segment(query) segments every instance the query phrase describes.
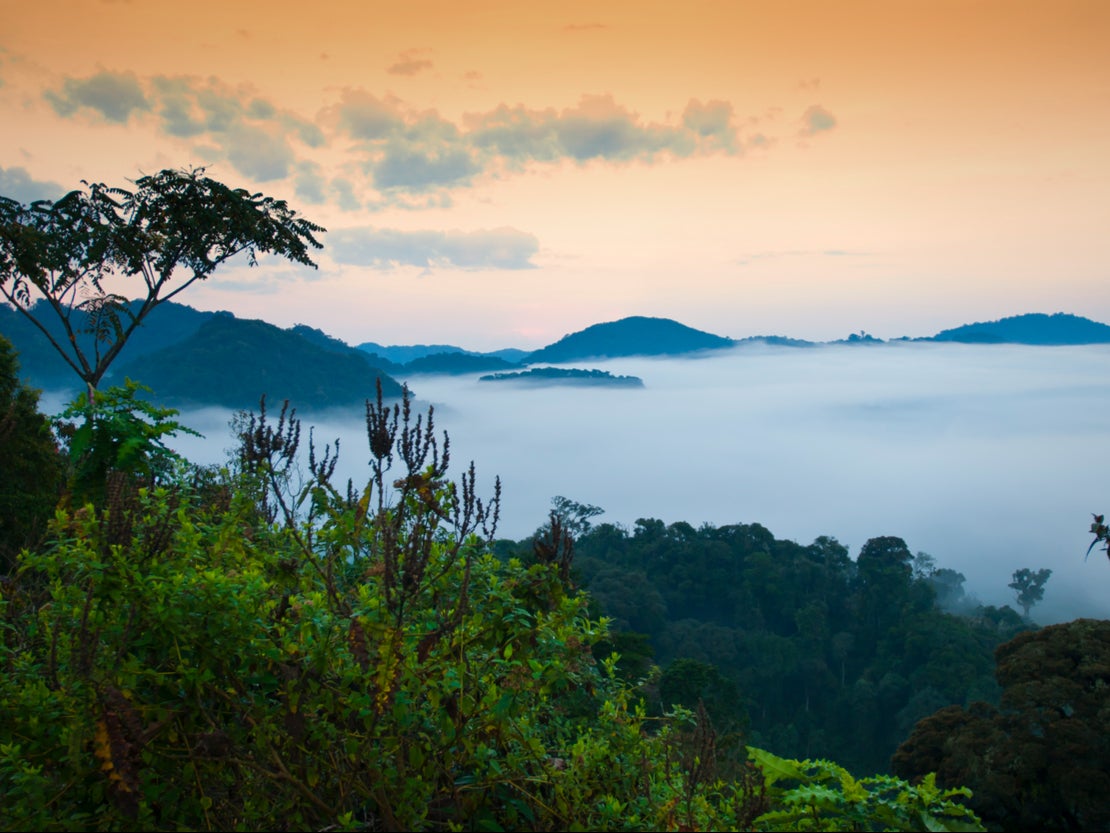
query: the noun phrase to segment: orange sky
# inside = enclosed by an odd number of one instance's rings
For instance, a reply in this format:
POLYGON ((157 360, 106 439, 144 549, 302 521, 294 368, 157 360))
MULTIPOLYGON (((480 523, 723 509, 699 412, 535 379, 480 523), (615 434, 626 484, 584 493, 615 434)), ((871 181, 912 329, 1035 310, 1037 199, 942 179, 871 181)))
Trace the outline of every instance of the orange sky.
POLYGON ((660 315, 731 337, 773 333, 825 340, 863 329, 883 337, 930 334, 941 328, 1030 311, 1068 311, 1110 322, 1110 233, 1110 2, 1048 2, 831 2, 544 3, 208 2, 0 2, 0 193, 26 200, 75 187, 81 179, 117 182, 163 167, 207 164, 212 176, 282 197, 329 229, 317 274, 276 265, 223 271, 181 300, 285 324, 310 323, 351 342, 449 342, 476 349, 538 346, 591 323, 633 314, 660 315))

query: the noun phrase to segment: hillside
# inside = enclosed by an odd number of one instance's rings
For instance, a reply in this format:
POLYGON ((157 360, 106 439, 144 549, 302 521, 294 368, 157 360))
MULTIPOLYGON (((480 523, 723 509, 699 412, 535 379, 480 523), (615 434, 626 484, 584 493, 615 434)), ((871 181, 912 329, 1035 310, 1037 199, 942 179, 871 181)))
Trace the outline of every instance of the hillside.
POLYGON ((646 356, 679 355, 734 346, 733 340, 691 328, 670 319, 637 316, 591 326, 581 331, 565 336, 558 341, 528 355, 526 363, 576 361, 585 359, 642 355, 646 356))
POLYGON ((463 374, 514 369, 518 365, 492 355, 483 355, 458 352, 449 352, 429 355, 415 358, 406 363, 399 371, 404 374, 463 374))
POLYGON ((281 329, 262 321, 220 316, 207 321, 193 336, 171 347, 149 353, 118 368, 117 377, 127 376, 153 388, 160 400, 176 404, 211 404, 234 408, 254 408, 264 393, 272 402, 287 399, 301 411, 358 404, 374 395, 376 377, 381 376, 386 397, 401 396, 401 385, 356 352, 341 353, 324 347, 295 332, 281 329))
POLYGON ((1050 315, 1035 313, 1004 318, 996 321, 975 323, 941 331, 928 340, 967 343, 1016 343, 1034 345, 1069 345, 1103 343, 1110 343, 1110 326, 1076 315, 1061 313, 1050 315))
MULTIPOLYGON (((46 338, 25 316, 8 306, 0 304, 0 329, 20 354, 21 373, 36 386, 44 388, 75 388, 79 385, 74 371, 64 362, 46 338)), ((218 316, 231 317, 229 312, 203 312, 182 304, 167 302, 153 310, 142 325, 133 334, 120 352, 117 362, 126 362, 147 353, 163 349, 179 342, 192 335, 206 322, 218 316)), ((64 345, 68 339, 44 301, 40 300, 34 307, 37 319, 45 324, 56 341, 64 345)), ((86 328, 86 315, 74 310, 72 318, 76 331, 86 328)), ((92 335, 80 334, 79 339, 83 347, 91 351, 93 344, 92 335)), ((134 309, 140 303, 134 300, 131 305, 134 309)))

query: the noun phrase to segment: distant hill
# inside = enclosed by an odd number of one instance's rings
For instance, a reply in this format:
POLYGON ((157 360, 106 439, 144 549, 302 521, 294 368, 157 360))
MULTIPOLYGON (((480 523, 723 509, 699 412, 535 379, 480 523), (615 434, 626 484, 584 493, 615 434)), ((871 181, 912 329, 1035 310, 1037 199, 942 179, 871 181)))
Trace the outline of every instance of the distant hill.
POLYGON ((356 355, 369 360, 371 365, 392 374, 402 369, 400 365, 383 356, 369 353, 329 335, 319 329, 302 324, 297 324, 289 330, 303 337, 320 347, 335 353, 356 355))
POLYGON ((342 352, 326 348, 297 332, 281 329, 263 321, 217 316, 205 323, 192 336, 170 347, 146 354, 118 368, 118 376, 127 376, 151 387, 159 400, 180 405, 218 405, 231 408, 254 409, 264 393, 271 403, 289 399, 292 405, 302 411, 356 405, 375 395, 375 379, 381 375, 385 397, 399 397, 403 390, 391 376, 372 366, 369 360, 356 351, 342 352))
POLYGON ((467 353, 462 348, 451 345, 433 344, 403 345, 387 346, 372 342, 364 342, 357 345, 357 349, 385 358, 398 365, 403 365, 415 359, 437 354, 450 353, 467 353))
POLYGON ((1060 313, 1050 315, 1035 313, 1004 318, 997 321, 969 324, 939 332, 929 340, 947 342, 974 343, 1016 343, 1034 345, 1072 345, 1102 343, 1110 343, 1110 326, 1076 315, 1060 313))
POLYGON ((754 344, 762 344, 770 346, 809 347, 815 346, 819 343, 810 341, 781 336, 752 336, 734 340, 734 345, 739 346, 754 344))
MULTIPOLYGON (((4 304, 0 304, 0 330, 9 338, 20 354, 21 373, 37 387, 49 389, 78 389, 80 384, 74 372, 63 360, 45 337, 23 314, 4 304)), ((203 312, 182 304, 166 302, 152 311, 123 347, 112 372, 121 363, 146 353, 162 349, 181 341, 196 332, 202 324, 217 316, 232 317, 230 312, 203 312)), ((45 324, 58 343, 65 344, 68 339, 44 300, 39 300, 34 308, 36 317, 45 324)), ((79 331, 86 326, 86 316, 76 309, 72 314, 73 327, 79 331)), ((84 349, 92 350, 93 344, 92 335, 78 334, 84 349)), ((140 302, 132 301, 131 308, 137 308, 140 302)))
POLYGON ((412 359, 397 371, 402 374, 464 374, 513 369, 518 368, 519 364, 507 361, 496 356, 455 352, 428 355, 412 359))
POLYGON ((478 377, 481 382, 507 382, 526 383, 532 385, 545 385, 562 384, 617 387, 644 387, 644 383, 639 377, 627 375, 614 375, 606 371, 591 369, 541 367, 517 372, 503 372, 478 377))
POLYGON ((528 355, 526 363, 576 361, 585 359, 642 355, 646 356, 679 355, 734 346, 735 341, 691 328, 670 319, 645 317, 629 317, 613 322, 598 324, 564 337, 558 341, 528 355))
MULTIPOLYGON (((501 359, 510 364, 515 364, 528 355, 528 351, 513 348, 509 348, 488 352, 479 352, 467 350, 453 345, 422 344, 416 345, 400 345, 386 346, 373 342, 365 342, 358 345, 357 349, 386 359, 398 366, 408 365, 415 361, 434 356, 459 354, 467 356, 490 357, 501 359)), ((432 372, 421 370, 417 372, 432 372)))

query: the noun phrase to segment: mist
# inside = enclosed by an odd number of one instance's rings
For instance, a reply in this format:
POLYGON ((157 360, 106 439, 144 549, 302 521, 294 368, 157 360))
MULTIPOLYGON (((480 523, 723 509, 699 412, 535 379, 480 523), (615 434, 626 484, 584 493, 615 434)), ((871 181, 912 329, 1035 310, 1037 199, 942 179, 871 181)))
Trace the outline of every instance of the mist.
MULTIPOLYGON (((966 590, 985 603, 1016 606, 1008 584, 1015 569, 1048 567, 1054 571, 1032 616, 1041 623, 1110 616, 1110 565, 1100 550, 1085 559, 1092 513, 1110 512, 1110 345, 1065 347, 893 343, 875 346, 828 345, 805 349, 745 346, 695 359, 618 359, 574 364, 643 378, 645 389, 518 385, 477 381, 477 377, 417 376, 409 380, 419 409, 434 404, 437 428, 449 432, 454 473, 475 460, 480 495, 491 495, 496 474, 504 483, 500 537, 525 538, 545 521, 552 497, 559 494, 606 510, 596 521, 633 526, 638 517, 702 524, 761 523, 776 536, 807 544, 822 534, 839 539, 855 557, 867 539, 890 534, 967 576, 966 590)), ((339 478, 365 482, 369 455, 361 413, 303 416, 319 443, 341 438, 339 478)), ((181 421, 206 435, 204 441, 184 436, 170 444, 193 461, 221 463, 232 444, 228 411, 210 408, 181 414, 181 421)))

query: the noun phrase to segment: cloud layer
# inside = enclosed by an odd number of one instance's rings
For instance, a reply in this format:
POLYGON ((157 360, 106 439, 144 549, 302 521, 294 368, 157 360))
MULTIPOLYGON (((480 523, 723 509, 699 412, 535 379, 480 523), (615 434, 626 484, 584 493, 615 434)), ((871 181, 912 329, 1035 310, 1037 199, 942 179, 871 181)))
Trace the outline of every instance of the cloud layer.
POLYGON ((388 270, 405 266, 469 269, 504 269, 513 270, 534 268, 531 258, 538 252, 538 241, 533 235, 511 228, 502 228, 469 232, 455 231, 404 231, 393 229, 357 228, 336 230, 328 234, 328 251, 337 263, 365 266, 381 270, 388 270))
MULTIPOLYGON (((429 109, 420 109, 393 95, 377 95, 363 89, 346 89, 311 120, 284 109, 248 88, 232 87, 213 78, 156 76, 144 80, 131 73, 102 71, 84 78, 69 77, 43 95, 55 112, 64 118, 89 117, 115 125, 150 119, 163 134, 191 143, 209 159, 220 159, 259 183, 291 179, 299 197, 311 203, 331 202, 347 210, 395 205, 421 208, 449 204, 451 192, 470 187, 482 178, 518 173, 534 165, 645 164, 710 155, 742 155, 747 148, 769 146, 765 135, 745 135, 730 101, 690 99, 679 117, 665 122, 648 121, 609 95, 583 95, 576 105, 559 109, 503 104, 484 112, 468 113, 456 123, 429 109), (344 154, 340 167, 323 167, 318 150, 344 154)), ((422 50, 407 50, 386 69, 393 75, 409 76, 432 70, 433 62, 422 50)), ((801 116, 801 136, 813 136, 834 129, 837 119, 826 109, 815 104, 801 116)))
POLYGON ((37 200, 47 199, 54 200, 63 195, 67 191, 60 185, 51 181, 36 181, 25 168, 21 167, 4 168, 0 166, 0 194, 23 203, 30 203, 37 200))

